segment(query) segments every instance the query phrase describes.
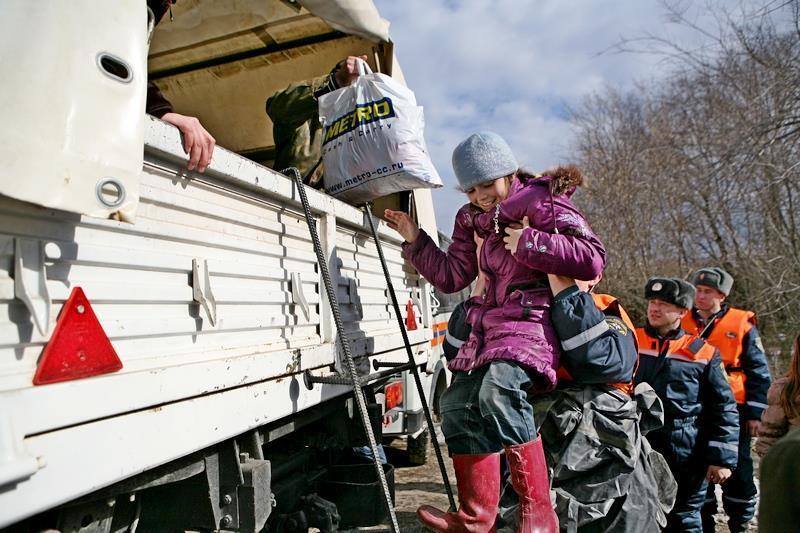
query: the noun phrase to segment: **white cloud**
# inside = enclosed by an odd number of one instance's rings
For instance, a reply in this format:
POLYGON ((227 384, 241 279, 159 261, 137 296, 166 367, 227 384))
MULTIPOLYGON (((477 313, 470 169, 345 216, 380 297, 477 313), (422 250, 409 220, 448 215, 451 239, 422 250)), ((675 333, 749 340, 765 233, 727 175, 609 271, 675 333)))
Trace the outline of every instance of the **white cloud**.
POLYGON ((463 2, 439 0, 375 0, 378 10, 391 24, 390 30, 404 74, 426 114, 426 139, 434 161, 445 182, 445 188, 434 192, 437 222, 443 232, 450 234, 455 213, 467 198, 455 189, 456 181, 449 161, 454 146, 472 132, 483 130, 495 131, 505 137, 522 164, 538 171, 569 158, 567 153, 570 129, 563 112, 564 106, 577 104, 581 98, 608 85, 630 87, 638 79, 656 77, 659 58, 649 55, 603 53, 622 38, 641 35, 648 32, 664 35, 665 14, 657 0, 577 1, 472 0, 463 2))

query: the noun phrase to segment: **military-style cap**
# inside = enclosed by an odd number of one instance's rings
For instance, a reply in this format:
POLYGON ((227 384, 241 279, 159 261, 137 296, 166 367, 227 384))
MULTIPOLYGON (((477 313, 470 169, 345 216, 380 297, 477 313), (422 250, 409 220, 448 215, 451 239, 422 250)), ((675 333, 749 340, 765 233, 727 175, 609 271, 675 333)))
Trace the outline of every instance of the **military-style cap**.
POLYGON ((677 278, 653 277, 648 280, 645 287, 645 297, 647 300, 658 299, 682 307, 689 310, 693 305, 696 290, 692 285, 683 279, 677 278))
POLYGON ((721 292, 727 296, 729 295, 733 285, 734 279, 729 273, 722 269, 717 267, 708 267, 697 270, 692 277, 692 282, 694 286, 704 285, 713 288, 721 292))

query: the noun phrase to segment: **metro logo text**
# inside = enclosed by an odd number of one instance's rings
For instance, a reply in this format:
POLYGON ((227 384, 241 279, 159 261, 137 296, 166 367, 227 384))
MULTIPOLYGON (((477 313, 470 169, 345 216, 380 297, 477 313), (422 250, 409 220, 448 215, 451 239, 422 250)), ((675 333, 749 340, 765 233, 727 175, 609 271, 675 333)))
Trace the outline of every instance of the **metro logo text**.
POLYGON ((335 120, 331 125, 326 128, 324 136, 323 145, 345 134, 354 130, 359 126, 371 123, 379 120, 396 116, 391 99, 387 97, 383 99, 363 104, 358 104, 354 110, 335 120))

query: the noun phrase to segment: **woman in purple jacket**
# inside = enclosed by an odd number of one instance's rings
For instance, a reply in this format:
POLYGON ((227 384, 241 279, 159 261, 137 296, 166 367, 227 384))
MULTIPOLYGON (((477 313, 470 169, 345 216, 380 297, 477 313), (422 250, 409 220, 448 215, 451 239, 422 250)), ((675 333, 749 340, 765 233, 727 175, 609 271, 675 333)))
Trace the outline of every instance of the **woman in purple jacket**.
POLYGON ((492 531, 498 506, 500 452, 505 449, 514 488, 519 496, 519 531, 557 531, 558 523, 550 502, 547 469, 527 392, 547 392, 555 386, 560 344, 550 321, 551 296, 546 273, 593 280, 604 268, 605 249, 569 198, 581 181, 580 174, 573 166, 541 177, 522 172, 506 142, 494 132, 476 133, 458 145, 453 154, 453 167, 461 188, 471 200, 457 212, 451 246, 445 254, 405 213, 386 210, 385 218, 406 239, 403 254, 428 281, 444 292, 456 292, 468 286, 481 271, 486 278, 485 296, 471 298, 466 305, 472 333, 448 367, 455 373, 452 383, 441 399, 442 428, 454 463, 460 502, 459 511, 446 513, 427 505, 417 510, 420 520, 433 531, 492 531), (531 226, 507 236, 505 230, 527 217, 531 226))

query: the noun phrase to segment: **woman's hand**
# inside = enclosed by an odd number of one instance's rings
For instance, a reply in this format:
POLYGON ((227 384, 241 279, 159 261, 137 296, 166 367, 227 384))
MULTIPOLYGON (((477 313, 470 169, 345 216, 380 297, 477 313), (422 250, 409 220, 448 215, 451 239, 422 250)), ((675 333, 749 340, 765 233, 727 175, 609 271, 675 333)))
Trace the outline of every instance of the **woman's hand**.
POLYGON ((515 255, 520 237, 525 228, 530 227, 529 218, 525 215, 520 226, 515 224, 510 226, 505 229, 506 237, 503 238, 505 244, 505 248, 513 255, 515 255))
POLYGON ((387 221, 388 226, 399 233, 407 243, 413 243, 419 235, 419 230, 415 222, 411 219, 409 215, 403 212, 386 209, 384 212, 384 216, 387 221))

